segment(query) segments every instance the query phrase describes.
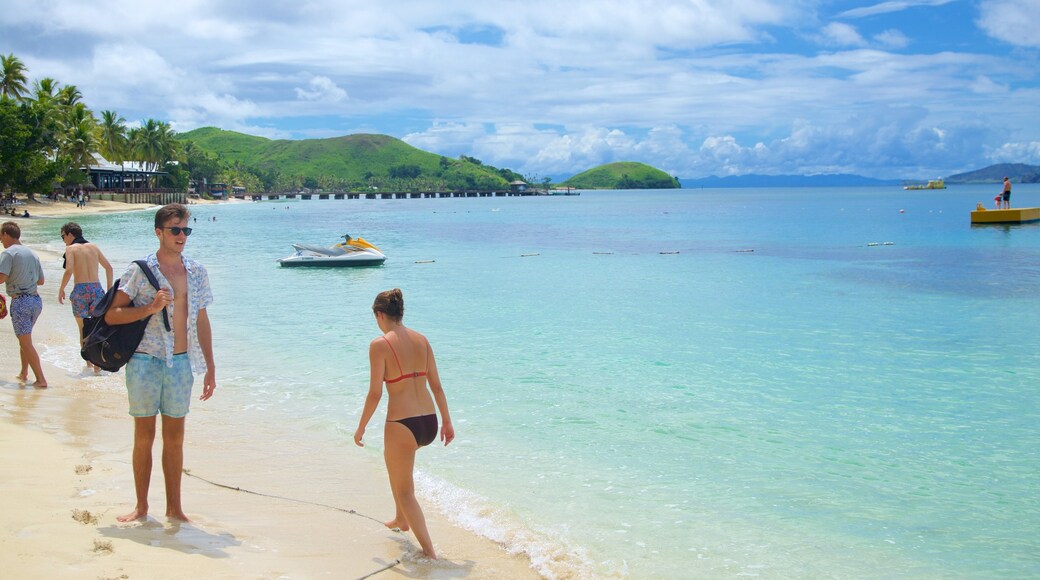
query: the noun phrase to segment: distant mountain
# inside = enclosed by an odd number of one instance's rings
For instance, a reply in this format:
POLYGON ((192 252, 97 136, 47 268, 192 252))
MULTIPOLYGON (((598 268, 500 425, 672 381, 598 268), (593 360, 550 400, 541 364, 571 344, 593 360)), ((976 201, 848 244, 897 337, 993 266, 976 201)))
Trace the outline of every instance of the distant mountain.
POLYGON ((637 162, 615 162, 593 168, 578 174, 564 181, 561 185, 582 189, 672 189, 681 187, 677 180, 663 171, 648 165, 637 162))
POLYGON ((258 172, 307 178, 325 177, 328 182, 343 184, 368 184, 374 178, 409 180, 409 185, 431 189, 446 187, 453 189, 477 188, 486 189, 506 189, 512 174, 483 164, 474 158, 451 159, 418 149, 394 137, 376 134, 357 134, 325 139, 275 140, 209 127, 205 127, 177 135, 182 142, 193 142, 196 147, 217 155, 229 163, 239 163, 258 172))
POLYGON ((974 183, 993 183, 1002 182, 1006 175, 1013 183, 1040 183, 1040 166, 1036 166, 1024 164, 997 164, 973 171, 949 176, 944 179, 948 184, 953 183, 961 184, 974 183))
POLYGON ((720 177, 714 176, 695 179, 680 179, 684 188, 698 188, 707 187, 711 188, 742 187, 816 187, 856 186, 880 186, 899 185, 901 180, 882 180, 857 175, 847 174, 799 175, 768 175, 749 174, 745 175, 720 177))

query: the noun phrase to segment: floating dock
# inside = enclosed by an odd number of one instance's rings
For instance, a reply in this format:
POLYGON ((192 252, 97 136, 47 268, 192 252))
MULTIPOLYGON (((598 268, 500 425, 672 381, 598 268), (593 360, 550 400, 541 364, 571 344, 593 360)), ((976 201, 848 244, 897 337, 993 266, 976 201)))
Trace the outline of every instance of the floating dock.
POLYGON ((1028 208, 1019 208, 987 210, 980 205, 978 208, 971 212, 971 224, 1007 224, 1024 223, 1040 221, 1040 208, 1036 207, 1028 208))

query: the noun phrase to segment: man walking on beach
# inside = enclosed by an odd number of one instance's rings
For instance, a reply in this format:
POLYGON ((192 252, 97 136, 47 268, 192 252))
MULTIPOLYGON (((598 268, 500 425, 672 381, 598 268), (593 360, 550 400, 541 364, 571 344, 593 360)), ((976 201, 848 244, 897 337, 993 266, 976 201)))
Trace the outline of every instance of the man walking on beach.
POLYGON ((19 343, 21 366, 20 372, 16 377, 23 383, 28 381, 28 371, 30 367, 35 375, 34 387, 43 388, 47 386, 39 356, 32 342, 32 329, 42 310, 42 302, 36 288, 44 284, 44 273, 39 259, 31 250, 20 243, 20 227, 14 222, 4 222, 0 227, 0 241, 5 249, 0 255, 0 283, 6 283, 6 292, 11 298, 9 310, 15 333, 19 343))
POLYGON ((206 268, 182 254, 192 228, 187 226, 190 215, 186 207, 180 204, 169 204, 158 210, 153 222, 160 249, 144 258, 162 289, 155 289, 137 264, 131 264, 120 280, 120 289, 104 318, 108 324, 123 324, 139 320, 168 308, 173 330, 166 333, 161 316, 154 316, 148 321, 143 339, 125 368, 130 415, 134 417, 134 442, 132 459, 136 497, 135 510, 116 519, 121 522, 143 519, 148 515, 148 494, 152 465, 152 448, 155 437, 158 412, 162 414, 162 463, 166 494, 166 517, 188 522, 181 504, 181 488, 184 430, 195 373, 204 374, 203 392, 199 400, 209 400, 216 387, 211 328, 206 309, 213 299, 206 268))
MULTIPOLYGON (((74 222, 70 222, 61 227, 61 237, 66 245, 64 271, 58 294, 59 305, 64 303, 66 286, 71 277, 74 281, 74 287, 70 296, 75 320, 79 329, 81 345, 83 341, 83 319, 94 317, 94 307, 104 296, 107 288, 111 287, 113 280, 113 269, 108 260, 97 246, 83 238, 81 227, 74 222), (99 266, 105 269, 107 286, 102 287, 99 281, 98 270, 99 266)), ((87 362, 97 375, 100 369, 87 362)))

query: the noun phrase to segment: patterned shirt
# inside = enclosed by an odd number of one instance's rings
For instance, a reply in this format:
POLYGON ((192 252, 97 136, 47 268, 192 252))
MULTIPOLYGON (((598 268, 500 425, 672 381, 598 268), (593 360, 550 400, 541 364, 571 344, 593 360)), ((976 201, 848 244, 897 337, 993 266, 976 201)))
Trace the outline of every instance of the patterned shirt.
MULTIPOLYGON (((187 273, 188 305, 187 331, 189 360, 194 373, 203 374, 208 370, 198 337, 197 321, 200 310, 206 308, 213 302, 213 298, 207 271, 203 265, 183 255, 182 260, 187 273)), ((161 311, 152 316, 147 324, 145 332, 137 351, 165 360, 168 367, 173 366, 174 332, 166 332, 161 311)), ((130 297, 135 306, 147 305, 153 301, 157 292, 137 264, 132 262, 120 279, 119 289, 130 297)), ((153 252, 145 258, 161 287, 173 288, 160 270, 156 256, 153 252)), ((172 324, 174 305, 167 306, 172 324)))

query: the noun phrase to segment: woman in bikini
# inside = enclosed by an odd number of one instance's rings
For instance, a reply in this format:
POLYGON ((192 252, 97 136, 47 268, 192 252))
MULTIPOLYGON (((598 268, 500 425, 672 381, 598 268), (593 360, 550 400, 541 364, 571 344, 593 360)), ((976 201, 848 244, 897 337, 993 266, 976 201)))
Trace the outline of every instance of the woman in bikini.
POLYGON ((365 429, 376 410, 385 384, 389 399, 384 434, 384 456, 396 509, 395 519, 384 523, 388 528, 413 531, 425 555, 436 560, 436 555, 423 514, 414 494, 413 470, 415 455, 418 448, 428 445, 438 436, 437 408, 441 415, 440 439, 447 446, 454 438, 455 434, 432 350, 425 336, 402 325, 404 302, 401 290, 397 288, 379 293, 372 307, 378 325, 384 334, 371 342, 369 350, 370 366, 370 387, 353 441, 362 447, 365 429))

